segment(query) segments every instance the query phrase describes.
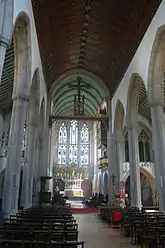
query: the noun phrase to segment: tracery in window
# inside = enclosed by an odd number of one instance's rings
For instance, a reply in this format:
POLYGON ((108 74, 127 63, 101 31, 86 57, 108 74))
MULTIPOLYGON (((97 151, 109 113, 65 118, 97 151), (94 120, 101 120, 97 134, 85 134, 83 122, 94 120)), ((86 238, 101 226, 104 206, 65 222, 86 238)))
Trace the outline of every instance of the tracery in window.
POLYGON ((150 155, 150 144, 149 135, 145 132, 147 131, 142 130, 139 135, 138 139, 139 145, 139 158, 140 162, 149 162, 151 160, 150 155))
POLYGON ((58 151, 58 164, 66 164, 67 147, 67 131, 66 127, 64 123, 62 123, 62 125, 60 127, 59 132, 59 136, 58 151))
POLYGON ((60 179, 64 180, 65 184, 65 190, 74 190, 74 194, 76 191, 78 195, 82 192, 81 184, 84 179, 88 179, 89 150, 90 147, 89 142, 89 131, 88 127, 86 123, 81 124, 80 122, 73 120, 73 121, 62 123, 59 129, 58 150, 58 159, 56 167, 54 170, 55 180, 60 179), (65 123, 67 126, 66 128, 65 123))
POLYGON ((89 133, 87 125, 86 126, 85 122, 81 130, 81 138, 80 153, 80 164, 83 165, 88 165, 89 149, 89 133))
POLYGON ((77 165, 78 160, 77 162, 78 156, 78 130, 77 121, 71 121, 70 132, 70 137, 69 152, 69 164, 76 163, 77 165))

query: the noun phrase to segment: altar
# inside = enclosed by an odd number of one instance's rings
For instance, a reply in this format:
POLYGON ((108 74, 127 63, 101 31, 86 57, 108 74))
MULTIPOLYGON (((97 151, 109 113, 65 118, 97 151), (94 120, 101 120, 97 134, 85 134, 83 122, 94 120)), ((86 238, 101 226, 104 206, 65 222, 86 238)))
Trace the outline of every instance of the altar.
POLYGON ((64 191, 64 195, 67 197, 72 197, 70 198, 77 197, 83 197, 84 195, 82 185, 84 181, 85 180, 89 177, 88 166, 77 166, 76 164, 72 164, 68 166, 66 165, 56 165, 55 170, 55 182, 54 187, 58 186, 60 190, 64 191))
POLYGON ((64 194, 65 196, 70 198, 79 197, 83 197, 83 190, 81 189, 65 189, 64 194))

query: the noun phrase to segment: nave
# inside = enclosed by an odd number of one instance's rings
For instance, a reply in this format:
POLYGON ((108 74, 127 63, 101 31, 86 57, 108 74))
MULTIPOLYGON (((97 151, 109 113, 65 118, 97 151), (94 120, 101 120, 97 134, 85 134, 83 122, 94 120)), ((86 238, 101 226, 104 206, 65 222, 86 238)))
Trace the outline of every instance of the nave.
POLYGON ((122 237, 119 231, 112 230, 108 225, 102 222, 96 214, 76 214, 73 216, 69 205, 61 206, 48 206, 42 206, 34 207, 30 209, 18 212, 16 215, 10 215, 10 217, 5 219, 4 222, 3 227, 0 228, 0 247, 16 248, 20 248, 24 247, 28 248, 37 247, 46 248, 51 247, 60 248, 67 247, 76 248, 80 247, 93 248, 102 247, 106 248, 111 247, 128 247, 126 248, 132 247, 130 239, 122 237))
POLYGON ((75 217, 79 226, 79 232, 80 240, 84 240, 85 244, 85 248, 102 248, 100 247, 109 248, 125 248, 123 247, 130 248, 134 246, 131 243, 129 238, 122 237, 119 230, 113 230, 113 229, 109 227, 109 225, 101 221, 96 214, 76 214, 75 217))

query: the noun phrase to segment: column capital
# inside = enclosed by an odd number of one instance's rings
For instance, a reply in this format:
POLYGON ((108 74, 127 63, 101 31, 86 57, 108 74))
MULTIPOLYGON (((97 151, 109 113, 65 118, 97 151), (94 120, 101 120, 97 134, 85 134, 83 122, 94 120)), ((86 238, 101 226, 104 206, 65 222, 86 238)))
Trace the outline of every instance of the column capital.
POLYGON ((2 35, 0 35, 0 45, 5 47, 6 49, 10 44, 10 39, 6 38, 2 35))

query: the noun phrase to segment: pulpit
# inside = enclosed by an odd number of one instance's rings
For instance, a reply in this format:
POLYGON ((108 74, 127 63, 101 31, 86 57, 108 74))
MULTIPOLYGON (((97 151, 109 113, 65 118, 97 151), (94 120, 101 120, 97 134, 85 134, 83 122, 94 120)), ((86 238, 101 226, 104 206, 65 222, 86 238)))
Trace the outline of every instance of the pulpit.
POLYGON ((39 202, 40 204, 49 203, 51 202, 51 190, 50 188, 52 177, 48 176, 43 176, 40 178, 41 182, 41 186, 39 194, 39 202))

